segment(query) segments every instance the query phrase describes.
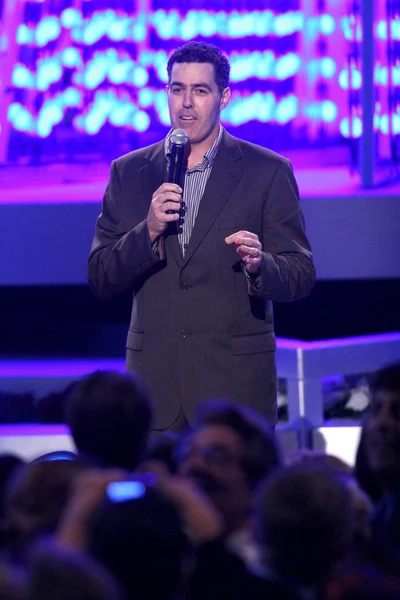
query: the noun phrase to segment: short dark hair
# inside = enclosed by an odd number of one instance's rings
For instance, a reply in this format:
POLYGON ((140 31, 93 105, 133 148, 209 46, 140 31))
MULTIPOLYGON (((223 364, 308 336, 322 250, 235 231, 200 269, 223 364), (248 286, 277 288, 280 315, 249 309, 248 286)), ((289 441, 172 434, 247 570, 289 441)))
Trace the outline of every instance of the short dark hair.
POLYGON ((77 461, 53 460, 55 461, 39 462, 22 466, 12 475, 7 483, 4 498, 4 541, 10 553, 17 555, 33 540, 39 535, 53 533, 57 527, 70 495, 72 487, 77 477, 83 472, 85 467, 77 461))
POLYGON ((88 523, 88 553, 106 567, 128 592, 129 598, 166 598, 176 591, 180 584, 182 561, 189 548, 180 512, 174 503, 156 488, 146 487, 146 493, 138 498, 121 502, 113 502, 107 496, 95 509, 88 523))
POLYGON ((84 596, 86 600, 116 600, 124 598, 116 583, 105 569, 86 554, 60 547, 50 538, 44 538, 29 550, 27 557, 29 600, 49 600, 55 598, 59 600, 81 600, 84 596))
POLYGON ((382 390, 400 393, 400 362, 395 362, 384 367, 375 373, 375 376, 373 381, 371 387, 372 394, 378 390, 382 390))
POLYGON ((194 427, 194 431, 210 425, 221 425, 231 428, 242 439, 245 449, 242 466, 250 489, 255 489, 268 473, 281 464, 281 457, 273 435, 273 430, 270 424, 259 414, 241 405, 225 400, 213 400, 203 402, 198 406, 197 417, 194 427))
POLYGON ((99 370, 85 377, 77 383, 68 401, 66 419, 76 446, 82 458, 91 458, 100 465, 119 467, 130 470, 135 469, 147 444, 152 418, 152 412, 148 392, 141 380, 132 374, 99 370))
POLYGON ((347 551, 351 541, 352 530, 351 525, 353 516, 350 493, 344 481, 332 469, 303 464, 298 464, 278 470, 267 479, 256 501, 255 518, 255 531, 261 545, 266 552, 265 557, 271 561, 269 565, 282 578, 305 584, 315 584, 328 575, 331 568, 347 551))
POLYGON ((164 465, 171 474, 176 474, 178 470, 178 452, 181 441, 181 437, 177 434, 173 432, 167 432, 153 440, 150 444, 144 457, 144 462, 151 461, 157 461, 164 465))
POLYGON ((169 58, 167 65, 168 79, 170 82, 173 65, 176 63, 211 63, 214 68, 215 81, 218 87, 220 94, 229 85, 230 65, 227 58, 218 47, 210 43, 191 41, 175 50, 169 58))

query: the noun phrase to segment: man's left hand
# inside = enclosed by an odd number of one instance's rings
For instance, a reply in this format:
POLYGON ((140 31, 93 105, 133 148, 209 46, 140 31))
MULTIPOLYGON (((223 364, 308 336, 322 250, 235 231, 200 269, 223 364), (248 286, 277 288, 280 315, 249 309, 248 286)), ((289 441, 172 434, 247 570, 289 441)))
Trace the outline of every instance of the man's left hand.
POLYGON ((252 274, 257 274, 260 272, 262 260, 262 246, 257 235, 253 233, 243 230, 226 237, 224 241, 228 244, 234 244, 237 252, 245 265, 247 271, 252 274))

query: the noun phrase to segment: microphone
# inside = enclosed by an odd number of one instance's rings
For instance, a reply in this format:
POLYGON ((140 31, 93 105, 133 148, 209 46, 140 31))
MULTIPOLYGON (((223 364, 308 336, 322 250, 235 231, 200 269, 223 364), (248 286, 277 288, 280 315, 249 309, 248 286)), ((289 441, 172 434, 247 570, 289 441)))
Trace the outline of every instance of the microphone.
MULTIPOLYGON (((168 182, 178 184, 183 190, 184 171, 185 147, 189 140, 188 134, 182 129, 174 129, 170 137, 171 145, 171 150, 168 177, 168 182)), ((169 210, 166 213, 171 214, 179 212, 180 217, 177 223, 178 228, 181 226, 184 213, 183 200, 182 202, 179 211, 175 211, 169 210)))
POLYGON ((185 147, 189 140, 188 134, 182 129, 175 129, 171 135, 171 151, 169 169, 168 178, 168 182, 177 184, 182 188, 184 169, 184 161, 185 147))

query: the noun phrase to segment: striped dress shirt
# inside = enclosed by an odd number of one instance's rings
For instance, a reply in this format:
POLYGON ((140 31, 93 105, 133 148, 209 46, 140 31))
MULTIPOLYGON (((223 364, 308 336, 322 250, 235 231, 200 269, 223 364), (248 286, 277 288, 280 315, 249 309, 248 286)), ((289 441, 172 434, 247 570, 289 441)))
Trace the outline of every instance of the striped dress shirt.
MULTIPOLYGON (((185 253, 198 212, 201 200, 203 196, 207 182, 211 173, 213 163, 221 141, 223 133, 223 128, 220 124, 217 137, 213 144, 205 154, 202 162, 194 167, 185 171, 183 186, 183 198, 182 211, 183 217, 181 221, 179 230, 178 237, 183 254, 185 253)), ((172 133, 172 129, 168 134, 165 141, 165 153, 168 169, 170 157, 170 138, 172 133)))

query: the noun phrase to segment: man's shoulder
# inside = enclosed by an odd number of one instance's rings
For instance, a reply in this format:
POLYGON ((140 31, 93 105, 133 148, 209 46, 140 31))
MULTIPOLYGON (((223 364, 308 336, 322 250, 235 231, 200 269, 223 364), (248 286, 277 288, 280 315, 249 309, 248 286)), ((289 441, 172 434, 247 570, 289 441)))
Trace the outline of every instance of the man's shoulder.
POLYGON ((278 166, 282 163, 289 165, 290 161, 287 158, 268 148, 233 136, 231 136, 238 144, 244 159, 250 161, 263 162, 268 161, 272 167, 272 165, 278 166))

